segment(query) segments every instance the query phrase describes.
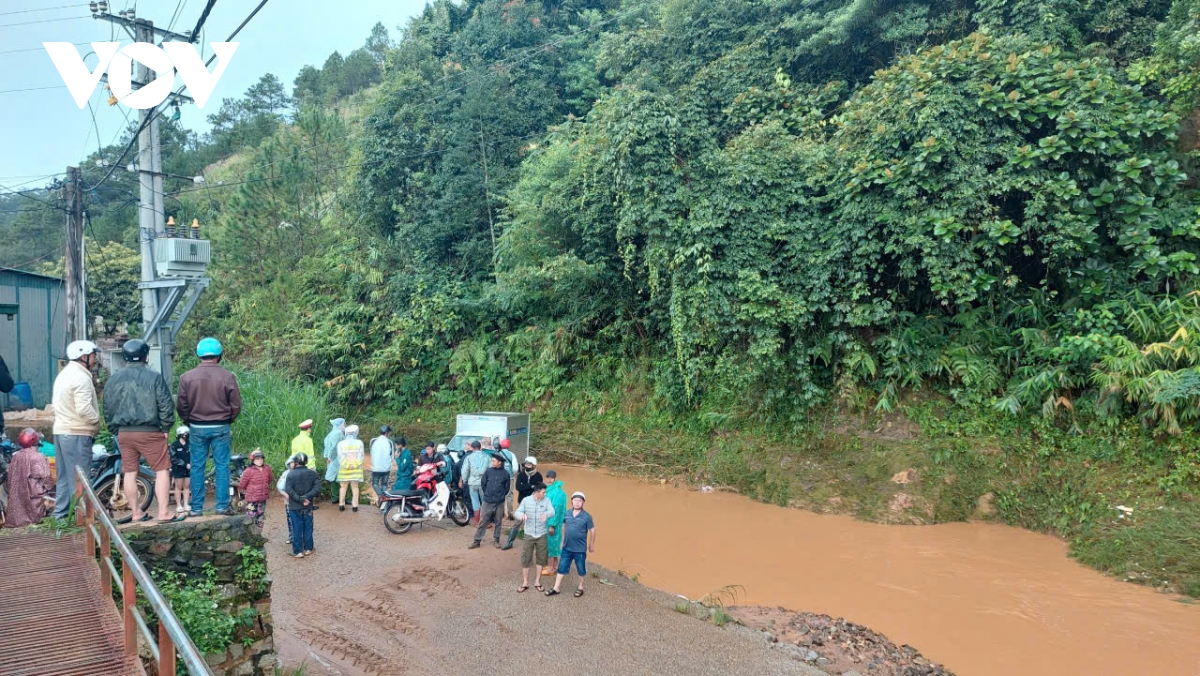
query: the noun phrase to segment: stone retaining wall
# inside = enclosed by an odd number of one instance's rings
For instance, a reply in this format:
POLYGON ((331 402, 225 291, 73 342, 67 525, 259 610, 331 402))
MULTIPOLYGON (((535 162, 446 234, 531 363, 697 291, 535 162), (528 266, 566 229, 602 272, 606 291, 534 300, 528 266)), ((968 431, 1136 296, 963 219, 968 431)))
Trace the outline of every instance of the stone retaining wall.
POLYGON ((207 655, 207 660, 215 674, 231 676, 271 676, 279 662, 274 650, 269 576, 260 582, 247 581, 242 573, 242 557, 238 554, 245 546, 261 550, 265 542, 248 517, 240 515, 228 517, 203 517, 172 524, 148 526, 129 526, 124 531, 125 537, 144 564, 151 570, 171 570, 192 577, 202 576, 207 565, 214 567, 216 580, 222 585, 221 598, 216 600, 235 615, 247 608, 254 608, 254 619, 250 626, 239 628, 232 642, 224 652, 207 655))

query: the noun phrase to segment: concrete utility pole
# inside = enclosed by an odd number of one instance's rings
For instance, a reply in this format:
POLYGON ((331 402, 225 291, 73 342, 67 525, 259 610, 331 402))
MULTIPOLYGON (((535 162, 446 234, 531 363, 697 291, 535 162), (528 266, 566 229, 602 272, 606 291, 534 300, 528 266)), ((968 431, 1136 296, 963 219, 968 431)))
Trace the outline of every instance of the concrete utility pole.
MULTIPOLYGON (((198 239, 198 227, 193 228, 192 237, 166 232, 163 178, 170 175, 163 172, 159 138, 159 109, 139 111, 137 171, 139 175, 139 215, 138 230, 141 259, 141 288, 143 304, 143 337, 152 349, 151 365, 157 357, 158 370, 173 383, 173 347, 180 328, 209 282, 204 273, 210 258, 209 242, 198 239)), ((154 44, 155 36, 192 43, 216 0, 209 0, 195 31, 183 34, 155 27, 151 21, 135 18, 134 10, 126 10, 113 17, 105 7, 93 6, 93 17, 114 23, 131 32, 136 41, 154 44)), ((139 61, 132 84, 134 89, 148 85, 157 74, 139 61)), ((192 100, 175 91, 169 95, 175 102, 192 100)))
MULTIPOLYGON (((159 231, 158 221, 161 213, 155 210, 156 201, 154 193, 153 158, 158 144, 157 123, 145 124, 146 117, 155 113, 154 109, 139 111, 139 126, 137 163, 139 170, 139 224, 138 235, 141 257, 141 282, 151 282, 155 280, 153 241, 155 233, 159 231)), ((158 306, 157 290, 142 288, 143 310, 143 327, 150 326, 158 306)), ((143 19, 135 24, 135 41, 154 43, 153 25, 143 19)), ((139 62, 137 70, 137 82, 146 83, 150 81, 150 69, 139 62)), ((146 335, 148 340, 153 337, 146 335)))
POLYGON ((64 262, 64 275, 66 299, 68 342, 87 339, 86 293, 83 272, 84 245, 82 198, 82 181, 80 169, 76 167, 67 167, 64 194, 67 208, 66 225, 66 240, 64 262))

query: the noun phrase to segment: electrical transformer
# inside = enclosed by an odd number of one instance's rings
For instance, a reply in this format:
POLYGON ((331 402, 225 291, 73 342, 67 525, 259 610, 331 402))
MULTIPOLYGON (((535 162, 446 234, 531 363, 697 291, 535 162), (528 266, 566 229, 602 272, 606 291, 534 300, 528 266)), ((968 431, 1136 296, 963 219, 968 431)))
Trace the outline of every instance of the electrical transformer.
POLYGON ((182 238, 164 237, 153 240, 154 258, 157 276, 167 278, 189 278, 198 279, 203 277, 211 257, 211 249, 209 240, 182 238))

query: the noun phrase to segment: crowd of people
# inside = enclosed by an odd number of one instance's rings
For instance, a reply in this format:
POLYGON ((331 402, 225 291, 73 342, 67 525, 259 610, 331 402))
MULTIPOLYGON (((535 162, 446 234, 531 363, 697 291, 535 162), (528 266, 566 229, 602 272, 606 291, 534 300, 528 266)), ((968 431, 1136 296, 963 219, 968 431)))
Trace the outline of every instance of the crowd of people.
MULTIPOLYGON (((196 349, 199 365, 181 375, 176 398, 162 375, 146 367, 150 348, 143 340, 128 340, 121 349, 125 365, 108 378, 101 403, 93 375, 100 358, 96 344, 78 340, 67 346, 68 363, 57 376, 53 389, 56 487, 46 457, 37 449, 42 436, 30 428, 21 433, 8 473, 8 525, 21 526, 40 521, 52 510, 55 518, 66 518, 74 489, 76 467, 88 471, 102 416, 120 449, 125 495, 137 496, 137 473, 142 459, 154 471, 158 523, 170 523, 202 515, 206 496, 205 471, 210 458, 214 465, 215 514, 231 515, 230 464, 232 426, 242 411, 241 395, 235 376, 221 365, 222 347, 215 338, 202 338, 196 349), (168 434, 177 416, 185 423, 175 429, 176 439, 168 445, 168 434), (172 496, 177 509, 169 511, 172 496)), ((321 447, 330 502, 342 511, 359 512, 361 483, 367 481, 376 496, 413 489, 415 476, 424 469, 460 492, 475 530, 469 549, 478 549, 490 529, 495 548, 508 551, 522 535, 521 559, 522 579, 518 594, 532 587, 549 596, 559 595, 563 579, 573 565, 580 579, 574 596, 583 596, 587 554, 594 551, 595 527, 582 492, 574 492, 568 502, 563 483, 553 469, 541 475, 536 457, 528 456, 519 465, 507 439, 485 437, 469 443, 455 462, 444 445, 428 442, 415 460, 403 436, 394 440, 387 424, 367 446, 360 438, 360 427, 335 417, 321 447), (541 578, 554 574, 554 585, 546 590, 541 578), (507 540, 502 543, 505 520, 510 522, 507 540)), ((272 484, 286 505, 288 539, 294 558, 306 558, 314 553, 313 514, 323 487, 312 437, 313 420, 301 421, 284 470, 277 480, 262 451, 255 448, 237 484, 251 517, 263 519, 272 484)), ((134 497, 128 500, 135 522, 151 520, 134 497)))
MULTIPOLYGON (((146 367, 150 349, 144 341, 136 339, 125 342, 121 349, 125 367, 115 371, 106 381, 101 402, 93 374, 99 362, 99 348, 89 340, 75 341, 67 345, 67 364, 56 377, 52 392, 55 471, 54 499, 50 499, 49 465, 45 458, 34 458, 41 437, 31 429, 17 436, 18 450, 8 472, 8 492, 21 498, 10 502, 7 524, 15 527, 39 521, 49 513, 59 519, 67 517, 74 492, 77 467, 87 474, 92 462, 92 449, 103 419, 120 449, 124 492, 135 522, 149 521, 155 517, 142 512, 137 490, 138 467, 143 459, 154 473, 158 523, 171 523, 202 514, 205 500, 205 470, 211 456, 215 467, 215 513, 230 514, 230 469, 231 427, 241 413, 241 396, 235 376, 221 366, 222 348, 218 340, 204 337, 195 350, 201 363, 180 377, 177 397, 173 397, 164 376, 146 367), (176 441, 168 445, 168 434, 178 415, 186 424, 176 429, 176 441), (174 514, 169 510, 173 492, 177 506, 174 514)), ((242 477, 242 490, 254 489, 258 480, 253 472, 242 477)), ((261 458, 252 461, 262 469, 261 458)))

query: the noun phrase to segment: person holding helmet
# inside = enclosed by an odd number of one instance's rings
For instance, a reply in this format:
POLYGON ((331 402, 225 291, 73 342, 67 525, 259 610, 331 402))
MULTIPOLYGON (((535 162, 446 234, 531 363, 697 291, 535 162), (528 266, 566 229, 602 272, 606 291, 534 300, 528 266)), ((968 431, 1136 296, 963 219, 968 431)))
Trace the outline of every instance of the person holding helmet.
POLYGON ((176 409, 180 417, 190 428, 191 468, 191 516, 201 516, 205 497, 204 474, 210 454, 215 466, 215 510, 218 514, 233 515, 229 506, 230 494, 230 478, 229 463, 231 448, 231 426, 240 414, 242 401, 236 377, 220 365, 223 349, 219 341, 210 337, 199 341, 196 352, 201 364, 180 376, 176 409))
MULTIPOLYGON (((125 492, 127 496, 136 497, 139 460, 144 458, 156 475, 155 486, 159 524, 186 519, 182 514, 172 517, 169 511, 170 481, 170 462, 167 433, 175 419, 174 404, 170 390, 163 376, 147 367, 146 363, 150 349, 148 344, 137 338, 123 343, 122 354, 127 366, 113 373, 106 383, 103 410, 109 430, 116 435, 120 450, 125 492)), ((130 499, 134 522, 151 520, 151 515, 140 513, 140 502, 136 499, 130 499)))
POLYGON ((56 491, 57 501, 52 515, 57 519, 66 518, 75 486, 75 471, 77 467, 87 472, 90 468, 93 443, 101 423, 97 395, 92 373, 98 362, 99 348, 91 341, 82 340, 69 343, 66 351, 69 362, 56 377, 53 387, 52 403, 55 416, 53 428, 57 474, 56 491))
POLYGON ((177 514, 187 514, 190 510, 190 468, 189 429, 185 426, 179 426, 176 430, 176 438, 169 448, 169 452, 171 463, 171 476, 173 483, 173 491, 177 514))
POLYGON ((7 470, 8 474, 7 487, 8 503, 5 526, 16 528, 38 523, 45 517, 55 500, 48 495, 52 486, 49 463, 45 456, 39 450, 40 439, 37 431, 27 427, 17 437, 18 451, 13 455, 7 470))

